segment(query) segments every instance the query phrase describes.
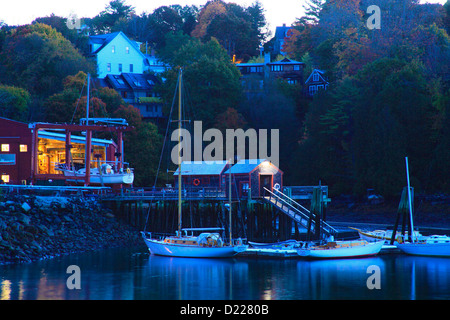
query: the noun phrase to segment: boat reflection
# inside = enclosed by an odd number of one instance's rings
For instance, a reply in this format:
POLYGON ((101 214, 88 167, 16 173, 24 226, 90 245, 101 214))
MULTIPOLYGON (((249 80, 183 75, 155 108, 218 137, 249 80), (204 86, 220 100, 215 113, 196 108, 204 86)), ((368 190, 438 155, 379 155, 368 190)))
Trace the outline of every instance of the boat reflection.
POLYGON ((0 266, 0 300, 31 300, 48 299, 71 300, 75 299, 106 300, 181 300, 253 300, 348 299, 352 300, 375 299, 393 300, 430 299, 450 300, 450 259, 392 254, 360 259, 345 259, 312 261, 299 259, 270 259, 237 257, 228 259, 206 259, 165 257, 129 250, 112 250, 108 251, 67 256, 28 264, 0 266), (66 283, 69 276, 66 272, 68 265, 78 265, 81 270, 81 290, 68 290, 66 283), (371 266, 376 266, 379 271, 380 289, 370 289, 367 285, 367 280, 374 274, 367 269, 371 266))
MULTIPOLYGON (((235 294, 237 286, 245 290, 245 286, 242 286, 246 281, 249 271, 248 264, 238 259, 218 259, 196 258, 185 258, 169 257, 150 255, 147 263, 140 274, 140 288, 135 291, 135 298, 140 299, 175 299, 207 300, 208 299, 236 299, 235 294)), ((240 292, 245 295, 246 292, 240 292)))

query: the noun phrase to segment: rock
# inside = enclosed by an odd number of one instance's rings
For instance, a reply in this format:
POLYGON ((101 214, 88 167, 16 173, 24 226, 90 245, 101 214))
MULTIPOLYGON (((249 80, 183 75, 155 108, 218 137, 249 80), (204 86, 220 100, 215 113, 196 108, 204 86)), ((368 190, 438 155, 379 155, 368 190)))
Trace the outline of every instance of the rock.
POLYGON ((22 205, 22 209, 26 212, 28 212, 30 209, 31 211, 31 209, 30 205, 26 202, 25 201, 22 205))
POLYGON ((30 221, 30 217, 24 214, 18 214, 17 217, 17 221, 18 221, 26 225, 29 225, 30 221))

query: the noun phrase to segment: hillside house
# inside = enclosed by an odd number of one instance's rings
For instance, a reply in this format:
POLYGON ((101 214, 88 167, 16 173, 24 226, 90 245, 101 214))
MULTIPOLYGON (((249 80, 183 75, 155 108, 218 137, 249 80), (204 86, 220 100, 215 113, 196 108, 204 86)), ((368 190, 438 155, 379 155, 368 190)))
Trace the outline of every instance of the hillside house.
POLYGON ((111 88, 118 92, 125 102, 133 106, 139 110, 143 119, 151 119, 163 117, 162 106, 162 100, 155 94, 154 87, 161 82, 153 75, 145 73, 144 74, 128 73, 122 73, 117 75, 108 75, 103 79, 95 79, 94 82, 96 86, 111 88))
POLYGON ((266 53, 264 62, 258 63, 245 63, 235 64, 242 74, 241 82, 247 95, 257 94, 264 89, 264 83, 267 81, 272 81, 278 79, 282 79, 291 84, 303 83, 303 74, 305 63, 285 58, 280 61, 271 62, 271 57, 270 53, 266 53))
POLYGON ((324 71, 318 69, 314 69, 308 78, 305 82, 305 94, 309 96, 312 96, 321 90, 327 90, 329 85, 329 83, 325 75, 324 71))

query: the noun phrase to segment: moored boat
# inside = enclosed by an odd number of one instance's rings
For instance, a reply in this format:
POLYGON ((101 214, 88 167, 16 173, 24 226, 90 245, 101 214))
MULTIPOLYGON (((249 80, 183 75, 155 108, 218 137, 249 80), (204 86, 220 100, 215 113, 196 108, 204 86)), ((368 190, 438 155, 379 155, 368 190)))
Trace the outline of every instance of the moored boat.
POLYGON ((301 248, 297 250, 298 256, 317 259, 349 258, 354 258, 372 256, 377 255, 380 251, 384 243, 383 240, 375 242, 369 242, 365 240, 353 240, 351 241, 332 241, 328 242, 324 245, 320 245, 307 248, 301 248))
MULTIPOLYGON (((392 238, 393 230, 384 230, 364 231, 362 230, 357 228, 349 227, 349 228, 357 231, 361 239, 371 242, 382 240, 383 240, 387 243, 386 244, 390 243, 390 242, 392 238)), ((398 233, 396 233, 394 243, 402 243, 404 238, 402 234, 398 233)), ((422 234, 420 234, 420 232, 416 230, 413 235, 417 238, 422 238, 422 234)), ((405 234, 405 238, 408 237, 408 233, 406 230, 405 234)))
MULTIPOLYGON (((132 184, 134 180, 134 170, 130 168, 124 170, 122 169, 116 172, 112 169, 110 165, 103 164, 100 170, 97 168, 91 168, 90 173, 89 182, 92 184, 104 185, 119 184, 132 184)), ((72 170, 61 167, 57 167, 56 169, 63 172, 64 176, 68 178, 67 181, 72 181, 76 183, 84 183, 84 178, 86 174, 86 169, 84 168, 77 170, 72 170)))
POLYGON ((396 245, 400 250, 407 254, 414 255, 429 256, 450 257, 450 237, 443 235, 433 235, 428 237, 424 240, 415 241, 411 243, 409 242, 396 245))
POLYGON ((160 239, 153 239, 150 233, 142 232, 143 238, 151 254, 175 257, 206 258, 222 258, 231 257, 246 250, 248 246, 242 244, 242 241, 238 240, 234 245, 225 244, 219 234, 209 231, 224 230, 219 228, 199 228, 195 229, 182 229, 182 234, 177 233, 175 236, 171 236, 160 239), (197 236, 187 234, 188 231, 206 231, 197 236))
MULTIPOLYGON (((231 257, 247 249, 249 245, 244 245, 240 239, 233 241, 232 236, 232 218, 231 191, 229 193, 229 202, 228 206, 229 214, 229 242, 225 244, 219 233, 203 232, 198 236, 193 235, 193 231, 214 231, 223 230, 223 228, 192 228, 188 229, 182 228, 182 174, 178 175, 178 229, 175 236, 168 236, 160 239, 152 238, 152 234, 147 232, 141 232, 145 243, 152 254, 174 257, 199 258, 224 258, 231 257), (190 230, 191 234, 187 234, 190 230)), ((180 173, 181 173, 181 125, 182 121, 181 117, 182 77, 182 70, 180 70, 178 88, 179 92, 178 105, 178 162, 180 166, 180 173)), ((229 188, 231 189, 231 168, 230 170, 229 188)))
POLYGON ((261 243, 248 241, 249 245, 255 248, 270 248, 281 249, 292 248, 301 246, 302 243, 296 240, 291 239, 291 240, 282 241, 273 243, 261 243))
MULTIPOLYGON (((413 236, 410 242, 406 242, 401 244, 397 244, 397 247, 402 251, 407 254, 414 255, 450 257, 450 237, 442 235, 432 235, 434 236, 425 237, 425 239, 419 239, 413 236)), ((406 164, 406 168, 408 189, 408 206, 410 215, 411 229, 414 230, 413 223, 413 217, 411 195, 411 191, 409 177, 408 163, 408 159, 406 156, 405 160, 406 164)))

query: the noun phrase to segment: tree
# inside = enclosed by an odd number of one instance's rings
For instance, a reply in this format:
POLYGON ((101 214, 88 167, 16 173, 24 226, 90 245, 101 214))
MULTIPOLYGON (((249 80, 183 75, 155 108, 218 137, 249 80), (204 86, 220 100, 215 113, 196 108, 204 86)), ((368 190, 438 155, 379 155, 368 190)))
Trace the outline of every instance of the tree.
POLYGON ((11 119, 21 121, 26 121, 28 114, 28 108, 30 101, 30 94, 25 89, 17 87, 11 86, 0 85, 0 116, 11 119))
POLYGON ((183 72, 184 86, 190 98, 188 101, 192 106, 191 120, 202 120, 204 129, 214 127, 216 116, 230 107, 236 108, 241 97, 242 90, 239 79, 240 75, 239 71, 230 59, 226 52, 215 39, 203 43, 196 39, 192 39, 177 51, 176 51, 171 60, 172 65, 178 66, 172 70, 169 70, 163 77, 167 79, 165 85, 160 88, 165 101, 171 102, 173 99, 179 67, 183 67, 183 72))
POLYGON ((221 45, 225 48, 230 56, 235 54, 239 60, 247 60, 258 53, 259 46, 261 42, 267 36, 264 32, 265 22, 262 5, 258 2, 249 8, 245 8, 233 3, 226 3, 222 1, 213 1, 207 3, 200 13, 197 25, 191 35, 204 41, 208 41, 213 37, 217 39, 221 45))
POLYGON ((2 64, 6 72, 0 75, 0 80, 4 83, 23 87, 29 91, 32 96, 45 97, 61 90, 63 79, 69 75, 75 74, 81 70, 88 72, 94 73, 95 69, 94 65, 83 57, 78 50, 74 48, 72 44, 53 28, 45 24, 35 23, 37 24, 21 26, 13 31, 6 37, 2 52, 0 54, 0 64, 2 64))
POLYGON ((107 6, 104 11, 100 12, 97 16, 93 18, 91 22, 93 31, 97 34, 115 32, 113 31, 118 31, 123 27, 134 12, 134 8, 130 5, 126 5, 124 0, 111 0, 107 6))
POLYGON ((153 13, 150 18, 150 23, 151 35, 150 39, 152 43, 154 43, 156 50, 159 50, 165 46, 165 37, 169 34, 173 34, 179 31, 182 31, 183 25, 183 21, 177 11, 170 7, 166 6, 163 6, 156 9, 153 13))
POLYGON ((162 146, 162 137, 158 132, 158 128, 154 124, 147 122, 143 122, 140 114, 138 110, 130 105, 127 106, 122 106, 114 112, 113 116, 117 118, 122 118, 126 119, 130 126, 134 127, 132 131, 124 134, 124 144, 125 148, 124 152, 126 159, 135 170, 135 178, 134 185, 139 186, 146 186, 153 185, 156 177, 156 173, 162 146))
POLYGON ((88 38, 86 32, 81 32, 75 28, 69 29, 67 25, 67 18, 62 17, 51 14, 50 16, 37 18, 31 23, 34 24, 39 23, 49 25, 57 31, 61 33, 63 37, 70 41, 73 45, 77 49, 84 54, 88 54, 87 49, 88 51, 88 38))

